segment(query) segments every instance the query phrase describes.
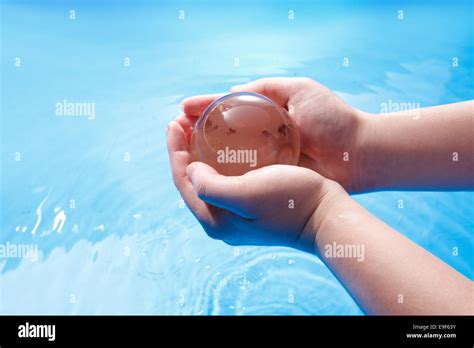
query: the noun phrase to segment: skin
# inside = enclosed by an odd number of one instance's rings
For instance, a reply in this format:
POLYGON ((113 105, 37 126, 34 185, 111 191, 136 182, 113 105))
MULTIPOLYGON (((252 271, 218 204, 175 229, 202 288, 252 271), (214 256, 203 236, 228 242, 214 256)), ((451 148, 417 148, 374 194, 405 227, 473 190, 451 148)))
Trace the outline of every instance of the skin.
POLYGON ((474 101, 467 101, 458 103, 420 109, 413 111, 379 115, 363 114, 364 135, 359 137, 360 141, 355 151, 360 152, 356 177, 363 191, 408 189, 451 190, 473 189, 474 182, 474 101), (362 168, 370 168, 371 175, 363 179, 364 174, 362 168))
POLYGON ((174 181, 186 203, 209 236, 233 245, 279 245, 292 247, 318 255, 346 288, 365 312, 371 314, 474 314, 473 282, 375 217, 351 198, 347 192, 362 192, 381 189, 422 188, 472 188, 473 148, 473 102, 422 109, 416 121, 402 114, 373 116, 350 107, 324 86, 304 78, 260 79, 249 84, 235 87, 232 91, 252 91, 266 95, 286 108, 299 126, 302 138, 302 153, 299 166, 274 165, 251 171, 241 176, 231 177, 222 176, 209 166, 200 162, 190 163, 189 138, 197 118, 218 95, 200 96, 187 99, 182 104, 183 114, 169 124, 167 132, 168 149, 174 181), (331 257, 326 248, 334 243, 338 245, 358 245, 364 247, 363 259, 347 257, 331 257), (458 161, 452 164, 451 152, 459 152, 458 161), (343 152, 349 153, 349 161, 343 161, 343 152))

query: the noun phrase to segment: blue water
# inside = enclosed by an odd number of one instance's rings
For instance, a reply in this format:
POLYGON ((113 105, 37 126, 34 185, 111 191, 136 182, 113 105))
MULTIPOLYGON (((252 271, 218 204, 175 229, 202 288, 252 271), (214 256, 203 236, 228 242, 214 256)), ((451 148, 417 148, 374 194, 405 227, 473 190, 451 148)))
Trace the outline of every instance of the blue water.
MULTIPOLYGON (((185 97, 197 94, 227 91, 233 85, 265 76, 309 76, 328 86, 348 102, 366 111, 379 113, 381 102, 421 102, 421 107, 473 99, 473 2, 351 1, 236 1, 225 3, 217 1, 1 1, 1 127, 0 244, 35 244, 41 250, 39 259, 0 258, 0 314, 363 314, 344 288, 315 256, 281 247, 232 247, 208 238, 182 202, 171 180, 165 144, 165 127, 179 112, 179 102, 185 97), (58 117, 55 104, 64 100, 95 103, 95 117, 58 117), (295 19, 288 19, 289 10, 294 10, 295 19), (341 64, 345 57, 349 58, 349 67, 341 64), (75 10, 75 19, 70 19, 70 10, 75 10), (124 66, 128 56, 131 66, 124 66), (396 18, 402 9, 403 19, 396 18)), ((474 194, 469 192, 380 192, 353 197, 371 212, 467 276, 474 278, 473 243, 474 194)))

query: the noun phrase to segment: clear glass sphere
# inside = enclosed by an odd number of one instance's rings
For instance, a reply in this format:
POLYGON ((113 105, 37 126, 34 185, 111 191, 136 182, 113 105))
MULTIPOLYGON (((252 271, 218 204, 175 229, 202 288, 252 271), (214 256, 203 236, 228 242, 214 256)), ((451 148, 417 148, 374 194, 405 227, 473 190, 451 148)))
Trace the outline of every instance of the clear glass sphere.
POLYGON ((287 111, 268 98, 259 94, 246 92, 228 94, 216 100, 208 106, 196 123, 190 142, 192 161, 201 161, 210 165, 223 175, 240 175, 257 168, 274 164, 280 164, 297 165, 300 153, 300 134, 294 122, 289 116, 287 111))

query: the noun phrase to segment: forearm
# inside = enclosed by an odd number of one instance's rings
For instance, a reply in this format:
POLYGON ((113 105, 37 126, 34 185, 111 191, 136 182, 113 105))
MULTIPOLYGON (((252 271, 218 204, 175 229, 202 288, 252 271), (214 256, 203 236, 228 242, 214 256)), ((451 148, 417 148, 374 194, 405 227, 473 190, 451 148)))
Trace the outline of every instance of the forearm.
POLYGON ((361 191, 369 191, 385 189, 433 189, 437 190, 452 189, 472 189, 474 185, 473 175, 474 169, 474 101, 465 102, 390 114, 372 115, 362 114, 363 124, 357 151, 357 174, 361 191))
POLYGON ((340 194, 323 201, 307 224, 305 233, 313 232, 315 236, 315 251, 342 283, 365 312, 372 314, 474 314, 473 303, 473 286, 471 281, 446 264, 375 217, 345 194, 340 194))

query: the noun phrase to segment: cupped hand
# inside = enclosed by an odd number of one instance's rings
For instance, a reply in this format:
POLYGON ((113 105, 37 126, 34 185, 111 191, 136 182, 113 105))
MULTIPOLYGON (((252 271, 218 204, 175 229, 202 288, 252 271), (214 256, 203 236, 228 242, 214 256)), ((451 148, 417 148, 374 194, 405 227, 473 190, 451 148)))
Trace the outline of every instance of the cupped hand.
MULTIPOLYGON (((287 109, 290 115, 295 121, 300 131, 302 144, 299 165, 311 169, 327 178, 337 181, 349 192, 358 192, 364 189, 360 179, 361 171, 359 167, 357 157, 364 129, 364 114, 346 103, 330 90, 324 86, 308 78, 264 78, 249 83, 233 87, 231 91, 236 92, 248 91, 263 94, 287 109)), ((221 95, 209 95, 187 98, 182 105, 187 125, 191 131, 195 120, 211 102, 221 95)))
POLYGON ((184 200, 209 236, 233 245, 274 245, 287 246, 313 252, 315 247, 315 233, 311 230, 305 230, 305 226, 321 202, 339 191, 340 186, 309 169, 296 166, 274 165, 251 171, 241 176, 222 176, 211 167, 201 162, 190 163, 188 135, 194 121, 188 116, 181 116, 168 125, 167 140, 171 167, 174 181, 184 200))

